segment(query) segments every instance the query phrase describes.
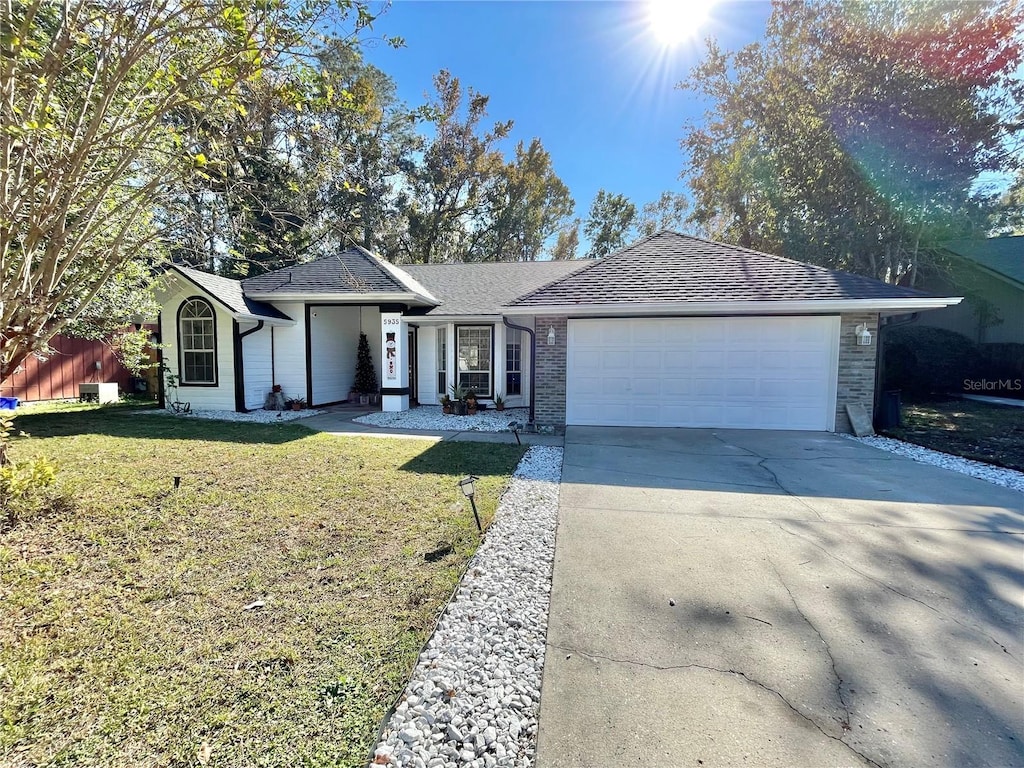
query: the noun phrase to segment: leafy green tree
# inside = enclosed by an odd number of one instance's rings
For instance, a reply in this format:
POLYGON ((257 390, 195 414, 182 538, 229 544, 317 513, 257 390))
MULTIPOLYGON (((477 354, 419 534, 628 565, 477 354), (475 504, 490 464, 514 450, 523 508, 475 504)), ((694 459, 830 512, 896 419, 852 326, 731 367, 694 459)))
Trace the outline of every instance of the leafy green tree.
POLYGON ((668 230, 679 231, 686 228, 689 201, 684 194, 664 190, 657 200, 645 204, 641 210, 639 228, 640 234, 644 236, 650 236, 661 230, 668 230))
POLYGON ((575 219, 571 224, 564 228, 559 233, 555 245, 552 250, 551 257, 554 260, 563 260, 574 259, 578 257, 579 243, 579 235, 580 223, 579 219, 575 219))
POLYGON ((583 226, 585 234, 590 243, 588 257, 603 257, 625 246, 635 231, 637 212, 636 206, 623 195, 610 193, 601 188, 595 196, 583 226))
POLYGON ((507 137, 512 127, 512 121, 496 123, 486 131, 481 124, 486 117, 489 98, 470 89, 464 91, 459 80, 444 69, 433 78, 438 96, 421 111, 433 123, 434 135, 424 148, 422 160, 409 168, 407 180, 409 191, 404 201, 409 230, 396 259, 426 263, 457 260, 468 252, 473 230, 473 222, 481 219, 486 208, 488 188, 504 168, 504 159, 497 147, 498 142, 507 137))
MULTIPOLYGON (((306 48, 310 28, 327 11, 327 0, 270 3, 242 0, 225 5, 198 0, 123 0, 113 3, 73 0, 66 2, 1 0, 0 9, 0 313, 0 378, 5 377, 29 354, 46 349, 47 341, 78 317, 124 264, 172 228, 182 182, 214 169, 189 125, 174 117, 184 114, 205 115, 210 122, 244 110, 244 86, 306 48)), ((361 27, 372 19, 360 3, 345 1, 341 9, 361 27)))
POLYGON ((689 154, 688 176, 695 205, 690 218, 708 234, 741 244, 911 285, 937 242, 975 229, 983 211, 972 191, 980 173, 1016 164, 1007 152, 1018 151, 1024 83, 1014 74, 1022 59, 1022 11, 1011 4, 890 1, 866 3, 832 0, 819 3, 775 3, 763 42, 729 54, 710 42, 707 55, 683 85, 705 97, 713 106, 702 124, 691 124, 682 143, 689 154))
POLYGON ((575 204, 567 187, 554 172, 550 156, 537 137, 526 148, 521 141, 516 148, 514 157, 493 177, 484 194, 486 204, 476 225, 465 256, 466 260, 507 261, 535 261, 544 251, 550 239, 566 222, 573 212, 575 204))

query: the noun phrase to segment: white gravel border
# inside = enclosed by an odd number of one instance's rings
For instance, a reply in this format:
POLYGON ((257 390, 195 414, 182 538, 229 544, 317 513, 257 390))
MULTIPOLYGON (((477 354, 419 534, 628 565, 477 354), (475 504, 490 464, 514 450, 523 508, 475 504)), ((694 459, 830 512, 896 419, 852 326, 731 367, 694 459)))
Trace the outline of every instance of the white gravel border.
POLYGON ((442 615, 375 750, 372 766, 384 765, 417 768, 528 768, 534 762, 552 571, 563 449, 536 445, 526 452, 502 497, 493 523, 472 560, 455 596, 442 615))
POLYGON ((1024 472, 1001 467, 941 452, 892 438, 879 436, 856 437, 852 435, 843 436, 876 448, 907 457, 919 462, 930 464, 964 474, 1024 493, 1024 472))
POLYGON ((406 411, 369 413, 352 420, 356 422, 381 427, 414 430, 447 431, 507 432, 511 422, 526 423, 529 419, 529 410, 525 408, 517 408, 500 411, 490 408, 483 410, 472 416, 447 415, 443 413, 440 406, 419 406, 406 411))

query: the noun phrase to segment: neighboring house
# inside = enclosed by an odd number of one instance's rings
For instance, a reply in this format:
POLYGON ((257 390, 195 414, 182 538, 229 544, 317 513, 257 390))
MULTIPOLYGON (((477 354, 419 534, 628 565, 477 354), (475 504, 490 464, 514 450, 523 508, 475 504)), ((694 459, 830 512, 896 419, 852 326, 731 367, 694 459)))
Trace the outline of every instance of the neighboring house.
POLYGON ((954 293, 965 297, 962 303, 925 314, 918 321, 920 325, 942 328, 960 333, 978 344, 1024 344, 1024 236, 1005 236, 981 240, 962 240, 945 243, 944 250, 957 267, 950 274, 933 277, 922 282, 921 289, 935 293, 954 293))
POLYGON ((453 384, 474 388, 483 402, 501 393, 510 406, 534 404, 537 424, 672 426, 849 431, 846 404, 873 405, 878 317, 955 305, 960 299, 939 297, 758 252, 670 232, 659 232, 601 260, 394 266, 360 248, 238 282, 175 265, 168 271, 161 296, 161 334, 169 373, 180 376, 179 397, 197 408, 240 410, 260 408, 273 383, 317 406, 345 401, 353 381, 359 333, 370 338, 385 411, 405 410, 414 402, 436 405, 453 384))
POLYGON ((0 396, 17 398, 23 402, 45 401, 78 398, 80 383, 115 382, 122 393, 134 392, 136 380, 131 373, 120 364, 109 345, 100 341, 80 339, 57 334, 49 343, 53 351, 44 358, 29 356, 17 372, 0 382, 0 396))

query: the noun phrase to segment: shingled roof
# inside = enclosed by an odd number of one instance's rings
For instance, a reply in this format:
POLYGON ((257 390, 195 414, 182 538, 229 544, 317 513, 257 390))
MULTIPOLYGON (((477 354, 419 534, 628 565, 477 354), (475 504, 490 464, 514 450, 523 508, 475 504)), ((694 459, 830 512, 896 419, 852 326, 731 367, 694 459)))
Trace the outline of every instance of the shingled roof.
POLYGON ((760 252, 668 231, 662 231, 641 240, 579 271, 526 294, 510 302, 510 307, 630 304, 640 307, 645 304, 883 299, 927 298, 927 294, 857 275, 823 268, 760 252))
POLYGON ((233 314, 260 318, 284 320, 292 319, 270 304, 249 298, 244 295, 241 281, 179 265, 173 266, 185 278, 217 300, 233 314))
POLYGON ((544 262, 496 262, 405 265, 401 267, 442 303, 424 314, 437 316, 469 316, 500 315, 502 307, 522 295, 584 268, 590 261, 548 261, 544 262))
POLYGON ((276 295, 303 294, 333 294, 338 296, 368 294, 418 294, 421 287, 403 280, 402 273, 364 249, 356 247, 305 263, 288 267, 241 281, 245 292, 273 300, 276 295))
POLYGON ((1003 236, 981 240, 962 240, 946 242, 943 246, 948 251, 983 268, 1019 285, 1024 287, 1024 236, 1003 236))

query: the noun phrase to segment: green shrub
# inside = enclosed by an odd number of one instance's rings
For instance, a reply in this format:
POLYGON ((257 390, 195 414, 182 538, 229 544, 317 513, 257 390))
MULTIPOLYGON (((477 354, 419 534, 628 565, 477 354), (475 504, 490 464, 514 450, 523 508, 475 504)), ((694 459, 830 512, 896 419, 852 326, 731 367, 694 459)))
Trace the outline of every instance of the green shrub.
POLYGON ((14 436, 24 434, 15 430, 13 416, 0 416, 0 530, 8 529, 20 521, 26 520, 41 514, 57 511, 67 505, 67 498, 55 489, 57 464, 42 456, 16 462, 10 459, 9 449, 14 436))
POLYGON ((897 389, 914 394, 962 392, 964 380, 983 377, 987 366, 976 345, 965 336, 945 329, 912 325, 894 327, 886 333, 884 344, 884 389, 897 389))

